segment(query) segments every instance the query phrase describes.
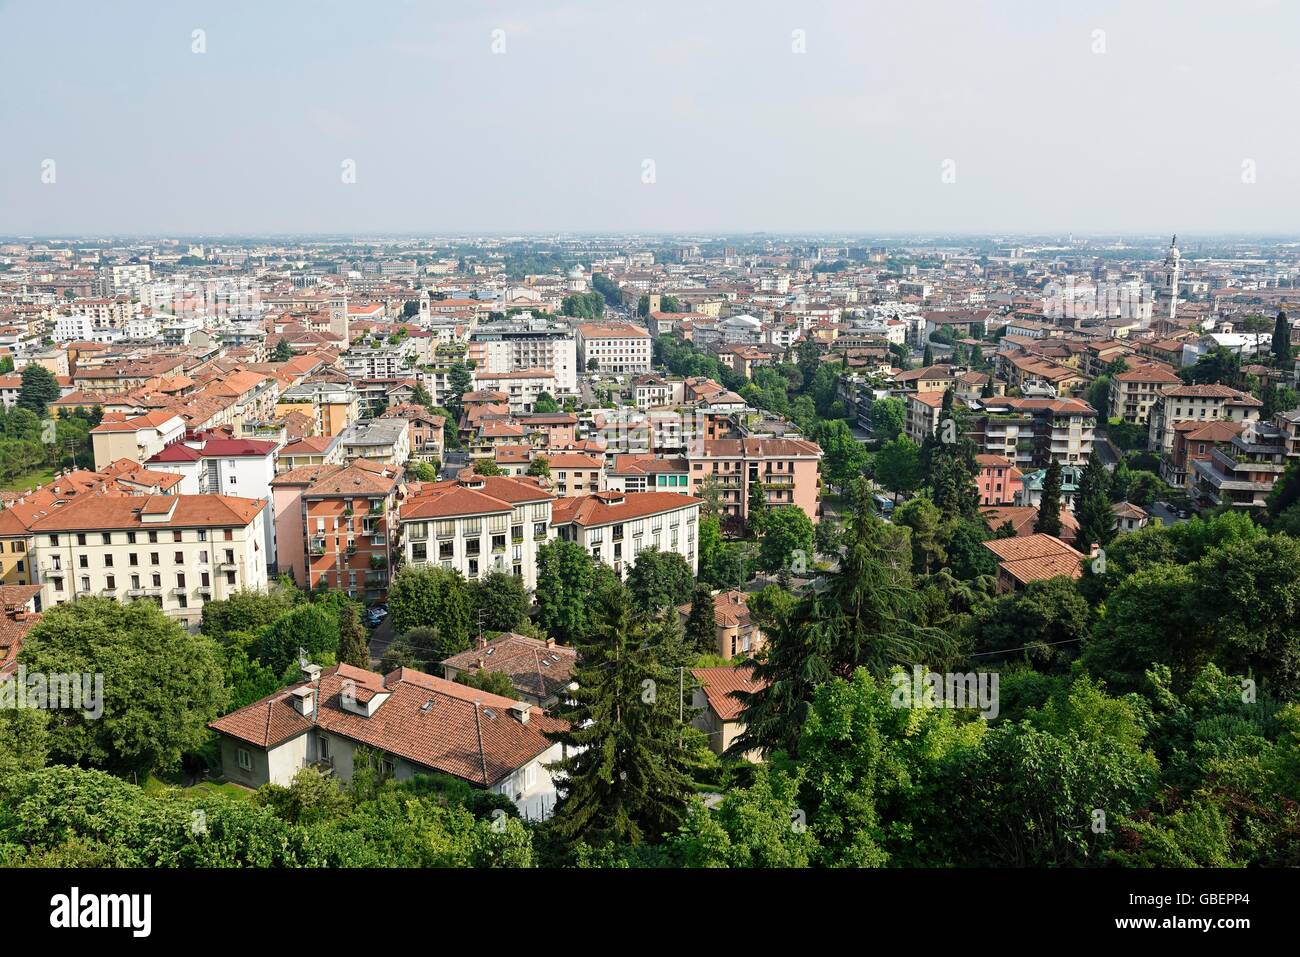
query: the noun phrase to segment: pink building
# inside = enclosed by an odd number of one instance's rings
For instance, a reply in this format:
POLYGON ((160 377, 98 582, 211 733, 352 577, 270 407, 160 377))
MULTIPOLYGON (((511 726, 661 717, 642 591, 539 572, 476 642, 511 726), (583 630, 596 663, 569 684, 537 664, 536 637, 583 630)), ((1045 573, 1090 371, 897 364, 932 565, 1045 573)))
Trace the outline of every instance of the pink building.
POLYGON ((1002 456, 990 454, 978 454, 976 458, 978 469, 975 481, 979 490, 981 506, 1013 504, 1022 488, 1022 472, 1009 460, 1002 456))
POLYGON ((819 466, 822 453, 818 444, 803 439, 750 437, 739 439, 708 439, 690 444, 687 454, 692 495, 700 496, 702 483, 709 476, 716 477, 722 492, 722 514, 725 522, 742 525, 747 520, 749 488, 752 483, 762 482, 769 507, 793 505, 802 508, 813 522, 818 521, 819 497, 819 466))

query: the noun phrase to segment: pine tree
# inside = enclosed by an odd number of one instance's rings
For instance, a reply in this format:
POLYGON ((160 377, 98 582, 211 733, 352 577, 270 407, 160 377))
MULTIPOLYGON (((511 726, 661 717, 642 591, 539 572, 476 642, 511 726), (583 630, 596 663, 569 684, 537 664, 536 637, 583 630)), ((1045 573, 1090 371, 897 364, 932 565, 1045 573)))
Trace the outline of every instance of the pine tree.
POLYGON ((716 622, 714 602, 711 590, 707 584, 697 583, 692 596, 691 609, 684 626, 686 643, 700 653, 716 652, 717 644, 716 622))
POLYGON ((932 346, 927 341, 923 353, 922 368, 928 368, 934 364, 934 359, 932 346))
POLYGON ((605 590, 594 628, 577 645, 579 664, 574 668, 572 700, 557 708, 557 716, 569 722, 566 730, 547 732, 548 740, 565 745, 570 755, 552 767, 564 779, 553 822, 554 831, 562 840, 600 845, 610 840, 637 844, 675 830, 682 821, 693 790, 680 744, 679 675, 665 664, 663 646, 680 640, 676 622, 646 615, 634 606, 624 588, 605 590))
POLYGON ((1033 531, 1059 537, 1061 533, 1061 518, 1060 520, 1062 476, 1060 463, 1053 458, 1046 470, 1038 515, 1033 531))
POLYGON ((344 663, 361 668, 370 669, 370 657, 367 634, 360 621, 356 605, 349 603, 340 611, 340 639, 336 657, 339 663, 344 663))
POLYGON ((1280 311, 1276 320, 1272 343, 1272 351, 1278 367, 1284 367, 1290 363, 1292 358, 1291 337, 1291 328, 1285 312, 1280 311))
POLYGON ((1093 543, 1105 547, 1114 538, 1114 516, 1108 494, 1110 479, 1098 456, 1094 454, 1090 458, 1083 472, 1076 498, 1079 525, 1078 544, 1085 552, 1093 543))

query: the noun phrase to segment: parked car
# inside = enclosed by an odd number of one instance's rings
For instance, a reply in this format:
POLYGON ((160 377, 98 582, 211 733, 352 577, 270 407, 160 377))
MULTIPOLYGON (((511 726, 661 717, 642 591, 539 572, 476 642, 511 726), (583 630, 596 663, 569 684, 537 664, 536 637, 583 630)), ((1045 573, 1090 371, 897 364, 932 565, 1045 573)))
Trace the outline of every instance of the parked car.
POLYGON ((388 616, 388 608, 384 605, 380 604, 367 609, 364 618, 366 626, 373 628, 379 625, 388 616))

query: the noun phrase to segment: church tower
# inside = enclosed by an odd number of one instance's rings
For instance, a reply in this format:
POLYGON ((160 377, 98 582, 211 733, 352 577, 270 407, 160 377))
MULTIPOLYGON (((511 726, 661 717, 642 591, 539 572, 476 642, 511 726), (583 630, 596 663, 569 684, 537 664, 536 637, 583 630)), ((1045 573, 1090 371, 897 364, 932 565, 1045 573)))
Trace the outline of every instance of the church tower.
POLYGON ((1172 324, 1174 320, 1178 297, 1178 287, 1181 268, 1180 253, 1176 244, 1176 235, 1174 235, 1166 255, 1164 263, 1164 281, 1160 296, 1162 307, 1162 317, 1172 324))

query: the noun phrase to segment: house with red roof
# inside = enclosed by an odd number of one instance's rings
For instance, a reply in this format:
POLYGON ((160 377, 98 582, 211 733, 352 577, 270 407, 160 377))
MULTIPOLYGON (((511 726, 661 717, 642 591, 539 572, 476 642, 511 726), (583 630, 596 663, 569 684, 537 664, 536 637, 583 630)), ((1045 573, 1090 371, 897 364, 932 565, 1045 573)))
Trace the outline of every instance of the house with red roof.
POLYGON ((557 789, 547 765, 564 758, 564 748, 545 737, 567 725, 526 701, 506 698, 403 667, 385 675, 344 664, 324 669, 308 664, 297 683, 209 723, 218 734, 224 773, 229 780, 254 788, 270 783, 288 786, 299 769, 309 765, 329 769, 339 781, 349 782, 361 761, 374 760, 382 774, 401 780, 440 772, 513 800, 524 816, 535 819, 547 816, 554 804, 557 789))

